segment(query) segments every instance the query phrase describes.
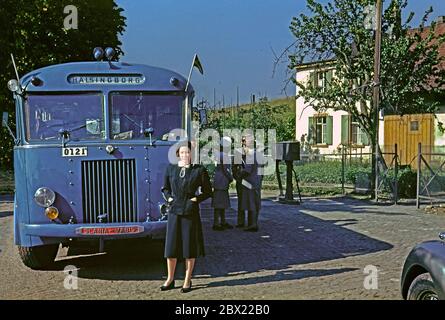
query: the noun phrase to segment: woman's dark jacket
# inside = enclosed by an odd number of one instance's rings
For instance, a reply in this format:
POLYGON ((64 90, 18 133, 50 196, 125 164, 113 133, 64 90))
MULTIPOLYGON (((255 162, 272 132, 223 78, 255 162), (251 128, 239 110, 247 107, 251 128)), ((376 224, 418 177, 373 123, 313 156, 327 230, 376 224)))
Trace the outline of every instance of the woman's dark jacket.
POLYGON ((184 178, 179 177, 181 168, 177 165, 171 164, 167 167, 164 179, 164 184, 161 190, 164 194, 166 198, 172 197, 173 201, 171 204, 169 214, 186 215, 197 214, 199 211, 199 203, 212 196, 212 188, 207 170, 201 165, 195 164, 186 169, 186 173, 184 178), (189 200, 194 197, 198 198, 196 202, 189 200), (201 193, 197 195, 198 187, 201 187, 201 193))

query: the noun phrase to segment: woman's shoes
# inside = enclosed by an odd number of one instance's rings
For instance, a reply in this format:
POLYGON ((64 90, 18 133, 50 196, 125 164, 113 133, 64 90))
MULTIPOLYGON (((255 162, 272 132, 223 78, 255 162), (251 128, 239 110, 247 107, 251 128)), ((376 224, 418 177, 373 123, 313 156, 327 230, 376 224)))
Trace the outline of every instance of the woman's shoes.
POLYGON ((170 290, 175 288, 175 280, 172 280, 174 281, 170 281, 172 282, 168 285, 167 286, 163 285, 160 287, 161 291, 165 291, 170 290))
POLYGON ((187 293, 191 291, 192 291, 192 283, 190 280, 190 286, 188 287, 182 287, 181 289, 181 293, 187 293))
MULTIPOLYGON (((170 290, 175 288, 175 280, 174 280, 168 285, 163 285, 160 287, 161 291, 165 291, 170 290)), ((192 283, 190 280, 190 286, 188 287, 182 287, 180 291, 182 292, 180 293, 187 293, 191 291, 192 291, 192 283)))

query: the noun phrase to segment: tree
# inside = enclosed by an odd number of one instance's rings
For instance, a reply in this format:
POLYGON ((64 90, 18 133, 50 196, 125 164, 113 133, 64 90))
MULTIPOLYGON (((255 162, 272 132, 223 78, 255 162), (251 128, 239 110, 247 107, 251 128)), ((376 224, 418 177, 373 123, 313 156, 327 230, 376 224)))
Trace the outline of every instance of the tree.
MULTIPOLYGON (((312 14, 292 18, 290 29, 295 37, 295 42, 289 49, 289 67, 292 71, 301 63, 312 61, 329 61, 329 63, 320 63, 317 71, 333 68, 335 77, 328 77, 326 87, 322 90, 311 82, 303 83, 293 80, 300 90, 297 97, 301 97, 317 110, 329 109, 346 111, 356 118, 362 128, 366 133, 370 141, 375 141, 376 137, 376 107, 372 100, 374 57, 374 31, 366 29, 366 22, 371 17, 369 8, 376 5, 374 0, 333 0, 324 6, 315 0, 307 0, 307 7, 312 14)), ((409 25, 415 13, 411 13, 403 24, 400 15, 407 5, 407 0, 392 0, 384 12, 382 26, 381 78, 380 82, 381 98, 380 108, 384 108, 385 113, 401 114, 412 113, 433 113, 437 108, 437 103, 426 100, 426 95, 443 92, 445 70, 438 68, 445 58, 440 56, 438 49, 445 41, 445 35, 436 36, 436 24, 432 23, 426 36, 422 36, 422 29, 412 30, 409 25)), ((422 24, 426 23, 433 8, 430 8, 423 17, 422 24)))
MULTIPOLYGON (((123 9, 118 7, 113 0, 72 0, 68 2, 57 0, 1 0, 0 15, 0 109, 14 114, 14 106, 11 94, 6 87, 7 81, 16 77, 10 57, 10 53, 14 54, 19 74, 21 76, 35 69, 49 65, 66 62, 92 60, 92 51, 95 46, 115 48, 118 60, 123 53, 118 36, 124 32, 126 19, 122 14, 123 9), (70 13, 63 13, 66 5, 73 5, 77 8, 78 18, 77 29, 64 29, 64 21, 70 13)), ((12 167, 11 155, 12 143, 6 129, 1 129, 0 134, 0 139, 2 146, 0 153, 0 167, 12 167)))
POLYGON ((277 141, 287 141, 294 140, 295 130, 295 114, 289 112, 290 108, 288 104, 271 105, 272 103, 265 97, 259 99, 258 103, 253 106, 246 106, 235 112, 229 109, 215 110, 208 110, 208 115, 209 122, 206 128, 212 128, 216 130, 222 135, 224 129, 238 129, 242 131, 246 129, 253 129, 251 130, 263 129, 266 134, 264 143, 268 144, 268 139, 267 132, 272 129, 276 130, 276 137, 277 141))

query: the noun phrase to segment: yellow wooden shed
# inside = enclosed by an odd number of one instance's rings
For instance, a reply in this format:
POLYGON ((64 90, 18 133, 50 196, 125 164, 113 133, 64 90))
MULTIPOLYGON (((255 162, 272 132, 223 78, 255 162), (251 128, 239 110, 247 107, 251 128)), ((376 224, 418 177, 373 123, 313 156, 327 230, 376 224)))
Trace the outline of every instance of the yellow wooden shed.
MULTIPOLYGON (((399 161, 400 165, 411 165, 411 168, 417 168, 417 162, 416 157, 418 153, 418 144, 422 143, 422 152, 427 153, 431 152, 435 142, 434 131, 435 119, 434 114, 410 114, 402 116, 394 115, 389 115, 384 117, 384 152, 387 150, 393 150, 396 143, 398 147, 399 161)), ((385 161, 389 164, 393 156, 389 155, 385 155, 385 161)), ((424 156, 425 159, 429 157, 424 156)))

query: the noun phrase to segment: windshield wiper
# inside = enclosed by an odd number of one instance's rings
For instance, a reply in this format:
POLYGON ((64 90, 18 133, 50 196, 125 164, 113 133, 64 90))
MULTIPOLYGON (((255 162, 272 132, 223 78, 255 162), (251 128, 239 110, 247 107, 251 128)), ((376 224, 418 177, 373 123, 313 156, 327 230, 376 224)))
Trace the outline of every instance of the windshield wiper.
POLYGON ((86 127, 88 125, 84 124, 83 125, 69 129, 63 128, 59 129, 59 134, 66 138, 69 138, 70 134, 75 131, 79 130, 86 127))
MULTIPOLYGON (((70 136, 72 132, 88 127, 86 123, 81 125, 70 129, 64 128, 59 129, 58 133, 62 138, 62 144, 64 148, 66 144, 66 141, 70 139, 70 136)), ((96 120, 99 122, 100 122, 104 121, 101 119, 96 120)))

